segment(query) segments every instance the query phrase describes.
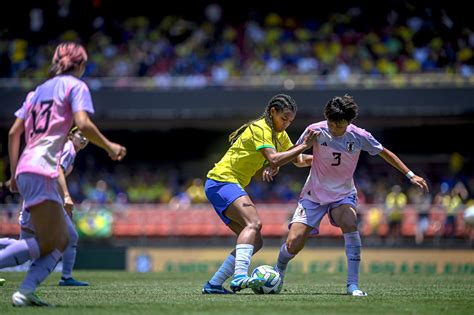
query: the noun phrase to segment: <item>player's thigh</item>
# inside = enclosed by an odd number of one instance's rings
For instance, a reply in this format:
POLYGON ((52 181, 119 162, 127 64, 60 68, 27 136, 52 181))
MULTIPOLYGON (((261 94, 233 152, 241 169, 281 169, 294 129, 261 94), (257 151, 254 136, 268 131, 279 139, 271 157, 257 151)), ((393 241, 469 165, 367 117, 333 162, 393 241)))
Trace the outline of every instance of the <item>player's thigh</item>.
POLYGON ((256 208, 254 204, 248 195, 243 195, 238 198, 232 202, 232 204, 228 207, 224 213, 228 218, 244 227, 248 225, 253 224, 258 222, 260 225, 260 219, 257 212, 256 208))
POLYGON ((47 200, 37 205, 30 206, 31 219, 34 227, 36 236, 40 243, 40 246, 44 245, 48 247, 63 247, 64 243, 68 241, 68 233, 66 223, 64 219, 63 209, 62 205, 54 201, 47 200))
POLYGON ((356 225, 357 219, 357 214, 355 209, 352 205, 348 204, 344 204, 330 210, 330 214, 335 223, 339 226, 341 226, 356 225))
POLYGON ((309 226, 302 223, 296 222, 291 225, 287 238, 286 242, 287 246, 289 249, 296 248, 300 249, 305 246, 304 245, 306 240, 310 234, 313 229, 313 228, 309 226))

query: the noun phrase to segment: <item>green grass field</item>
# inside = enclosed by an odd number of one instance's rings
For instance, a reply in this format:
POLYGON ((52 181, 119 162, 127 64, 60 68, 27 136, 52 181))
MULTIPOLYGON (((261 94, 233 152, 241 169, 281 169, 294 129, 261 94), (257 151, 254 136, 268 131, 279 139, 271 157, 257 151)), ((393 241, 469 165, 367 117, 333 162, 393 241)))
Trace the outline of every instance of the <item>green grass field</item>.
POLYGON ((23 277, 23 273, 0 273, 0 278, 8 279, 4 286, 0 288, 0 314, 140 314, 292 314, 445 314, 474 314, 474 275, 362 275, 361 287, 369 293, 369 297, 355 297, 344 295, 345 274, 288 274, 282 294, 276 295, 256 295, 250 290, 231 296, 215 296, 201 295, 200 288, 209 275, 193 273, 178 274, 172 273, 152 273, 146 274, 100 271, 94 272, 78 271, 74 273, 78 279, 90 281, 92 286, 83 288, 61 288, 56 285, 59 278, 58 272, 54 274, 38 289, 38 295, 47 301, 56 305, 56 308, 42 309, 33 308, 21 309, 12 307, 10 303, 12 294, 23 277))

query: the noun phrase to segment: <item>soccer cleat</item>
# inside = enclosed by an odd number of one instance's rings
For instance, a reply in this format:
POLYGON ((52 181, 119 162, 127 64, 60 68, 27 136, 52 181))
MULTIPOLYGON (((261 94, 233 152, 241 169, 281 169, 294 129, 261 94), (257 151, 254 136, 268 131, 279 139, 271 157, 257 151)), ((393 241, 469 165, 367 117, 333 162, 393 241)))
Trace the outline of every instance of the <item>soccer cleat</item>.
POLYGON ((6 281, 5 279, 1 278, 0 279, 0 286, 3 286, 6 281))
POLYGON ((277 265, 274 266, 275 271, 277 271, 279 273, 283 283, 283 280, 284 282, 285 273, 280 271, 277 265))
POLYGON ((231 282, 230 287, 231 289, 234 293, 247 288, 257 289, 258 288, 264 284, 266 280, 263 278, 253 277, 249 277, 246 275, 236 275, 231 282))
POLYGON ((87 282, 80 281, 76 280, 73 278, 72 277, 68 278, 61 277, 61 279, 58 284, 60 286, 89 286, 89 283, 87 282))
POLYGON ((33 293, 27 294, 26 295, 21 293, 22 292, 16 291, 12 296, 12 305, 20 307, 29 306, 50 307, 53 306, 43 301, 33 293))
POLYGON ((348 295, 357 296, 367 296, 367 293, 360 290, 356 284, 352 284, 347 286, 347 293, 348 295))
POLYGON ((226 289, 221 285, 213 285, 209 282, 207 282, 202 289, 202 294, 234 294, 233 292, 226 289))

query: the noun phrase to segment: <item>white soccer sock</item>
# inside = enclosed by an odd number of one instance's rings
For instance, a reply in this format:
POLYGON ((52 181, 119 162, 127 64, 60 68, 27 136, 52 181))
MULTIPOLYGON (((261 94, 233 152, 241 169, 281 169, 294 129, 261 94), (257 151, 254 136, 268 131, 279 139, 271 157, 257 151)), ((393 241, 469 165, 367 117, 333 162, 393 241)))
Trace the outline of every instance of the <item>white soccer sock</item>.
POLYGON ((233 254, 229 254, 222 264, 211 279, 209 281, 210 284, 215 285, 222 285, 228 278, 232 276, 235 268, 235 264, 236 258, 233 254))
POLYGON ((287 244, 283 244, 280 249, 280 250, 276 267, 277 267, 278 272, 283 275, 284 275, 289 261, 295 257, 296 256, 288 252, 287 244))
POLYGON ((348 271, 347 278, 347 284, 349 285, 354 284, 358 286, 359 267, 360 263, 361 243, 360 235, 358 231, 354 231, 356 232, 344 233, 345 247, 346 254, 347 260, 348 271))
POLYGON ((243 274, 247 276, 248 274, 248 270, 250 263, 251 257, 253 253, 254 246, 250 244, 237 244, 236 247, 235 267, 234 272, 234 276, 243 274))

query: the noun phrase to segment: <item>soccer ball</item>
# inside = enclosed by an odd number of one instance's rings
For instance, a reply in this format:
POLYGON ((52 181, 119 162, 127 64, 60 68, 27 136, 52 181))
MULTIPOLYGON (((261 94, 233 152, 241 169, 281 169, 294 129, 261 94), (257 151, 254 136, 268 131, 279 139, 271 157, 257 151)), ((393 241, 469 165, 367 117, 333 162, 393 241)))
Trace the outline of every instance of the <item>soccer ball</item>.
POLYGON ((467 208, 464 213, 464 220, 465 224, 469 226, 474 228, 474 206, 471 206, 467 208))
POLYGON ((283 280, 279 272, 276 271, 272 266, 266 265, 262 265, 255 268, 250 276, 255 277, 263 278, 266 280, 264 284, 258 288, 252 290, 257 294, 277 294, 281 291, 283 284, 283 280))

